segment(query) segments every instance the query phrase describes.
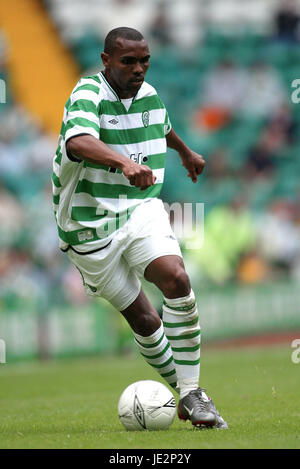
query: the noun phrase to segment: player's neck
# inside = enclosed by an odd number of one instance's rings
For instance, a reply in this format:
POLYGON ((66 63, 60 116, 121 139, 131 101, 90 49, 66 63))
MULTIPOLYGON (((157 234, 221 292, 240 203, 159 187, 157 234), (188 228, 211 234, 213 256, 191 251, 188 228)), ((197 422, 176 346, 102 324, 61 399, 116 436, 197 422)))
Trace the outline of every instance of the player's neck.
POLYGON ((112 78, 107 72, 105 69, 105 71, 101 73, 103 74, 106 80, 117 95, 119 98, 120 99, 127 99, 134 98, 136 94, 136 93, 133 92, 128 90, 120 89, 116 84, 112 78))

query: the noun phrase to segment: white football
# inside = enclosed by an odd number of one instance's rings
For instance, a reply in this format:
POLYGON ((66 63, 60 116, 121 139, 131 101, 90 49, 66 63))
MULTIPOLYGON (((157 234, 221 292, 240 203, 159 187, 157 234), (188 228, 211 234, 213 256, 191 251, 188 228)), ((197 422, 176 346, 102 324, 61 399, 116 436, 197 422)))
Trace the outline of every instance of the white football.
POLYGON ((131 384, 124 390, 119 400, 118 407, 118 412, 120 420, 126 429, 135 431, 140 430, 166 430, 172 423, 174 419, 176 411, 176 403, 172 392, 163 384, 159 382, 151 380, 142 380, 131 384))

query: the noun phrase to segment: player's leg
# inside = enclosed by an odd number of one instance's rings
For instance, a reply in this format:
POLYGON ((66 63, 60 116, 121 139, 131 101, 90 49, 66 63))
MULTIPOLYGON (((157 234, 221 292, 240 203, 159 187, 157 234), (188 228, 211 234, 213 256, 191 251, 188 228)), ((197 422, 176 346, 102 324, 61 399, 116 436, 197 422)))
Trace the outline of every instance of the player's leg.
POLYGON ((133 332, 135 338, 135 342, 141 354, 144 358, 166 381, 171 387, 176 388, 177 384, 177 377, 171 347, 165 335, 162 322, 157 312, 150 303, 142 289, 137 297, 131 305, 121 312, 129 324, 133 332))
POLYGON ((168 255, 159 257, 150 263, 145 270, 144 277, 150 282, 155 284, 162 292, 164 296, 163 313, 163 324, 166 335, 171 345, 177 373, 178 384, 181 398, 185 397, 190 391, 197 389, 199 385, 200 363, 200 328, 197 307, 194 294, 191 288, 189 278, 186 272, 182 258, 175 255, 168 255))
POLYGON ((160 201, 156 200, 145 204, 144 210, 138 210, 133 213, 140 216, 129 220, 130 227, 135 233, 135 226, 141 218, 144 224, 137 231, 137 236, 133 237, 132 241, 123 254, 130 266, 137 271, 138 276, 143 276, 149 281, 155 284, 162 292, 165 298, 165 303, 163 307, 163 313, 164 329, 172 348, 177 374, 177 380, 181 397, 198 388, 200 355, 200 330, 196 305, 188 276, 185 271, 179 245, 171 228, 168 215, 160 201))
POLYGON ((200 363, 200 328, 196 301, 181 257, 174 255, 160 256, 150 263, 145 270, 145 278, 156 285, 162 292, 164 296, 163 313, 163 324, 167 338, 171 344, 180 392, 180 399, 178 407, 178 416, 184 420, 190 419, 194 425, 207 426, 215 425, 221 429, 229 428, 227 424, 219 414, 211 399, 207 397, 204 389, 199 387, 200 363))

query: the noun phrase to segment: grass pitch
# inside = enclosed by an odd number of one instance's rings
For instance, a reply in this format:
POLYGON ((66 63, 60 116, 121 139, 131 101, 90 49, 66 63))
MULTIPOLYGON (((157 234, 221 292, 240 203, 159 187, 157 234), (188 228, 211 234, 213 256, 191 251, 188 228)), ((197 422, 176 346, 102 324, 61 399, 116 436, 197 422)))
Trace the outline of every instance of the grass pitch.
POLYGON ((202 350, 201 363, 201 384, 211 396, 222 416, 228 421, 230 429, 226 431, 194 429, 189 422, 183 423, 176 417, 169 430, 152 432, 127 432, 118 420, 117 405, 121 393, 128 384, 141 379, 154 379, 162 381, 152 368, 144 362, 140 356, 110 357, 17 365, 13 364, 0 365, 0 448, 63 448, 153 449, 235 448, 300 448, 300 364, 292 364, 290 344, 278 347, 217 350, 202 350))

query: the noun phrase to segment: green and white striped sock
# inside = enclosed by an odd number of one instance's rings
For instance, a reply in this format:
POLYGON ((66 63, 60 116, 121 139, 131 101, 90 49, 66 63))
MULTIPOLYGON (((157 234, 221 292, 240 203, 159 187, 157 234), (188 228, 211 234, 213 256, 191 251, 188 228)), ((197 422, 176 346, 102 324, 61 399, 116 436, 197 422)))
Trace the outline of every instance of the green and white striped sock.
POLYGON ((194 389, 197 389, 199 385, 200 365, 200 328, 197 307, 192 289, 190 293, 187 297, 172 299, 164 298, 163 311, 163 323, 166 336, 171 345, 175 364, 178 384, 181 399, 194 389))
POLYGON ((176 371, 172 354, 172 350, 168 341, 165 335, 163 325, 161 325, 152 335, 145 337, 134 333, 135 342, 138 347, 141 354, 145 359, 166 381, 171 387, 176 388, 177 384, 177 380, 176 371))

